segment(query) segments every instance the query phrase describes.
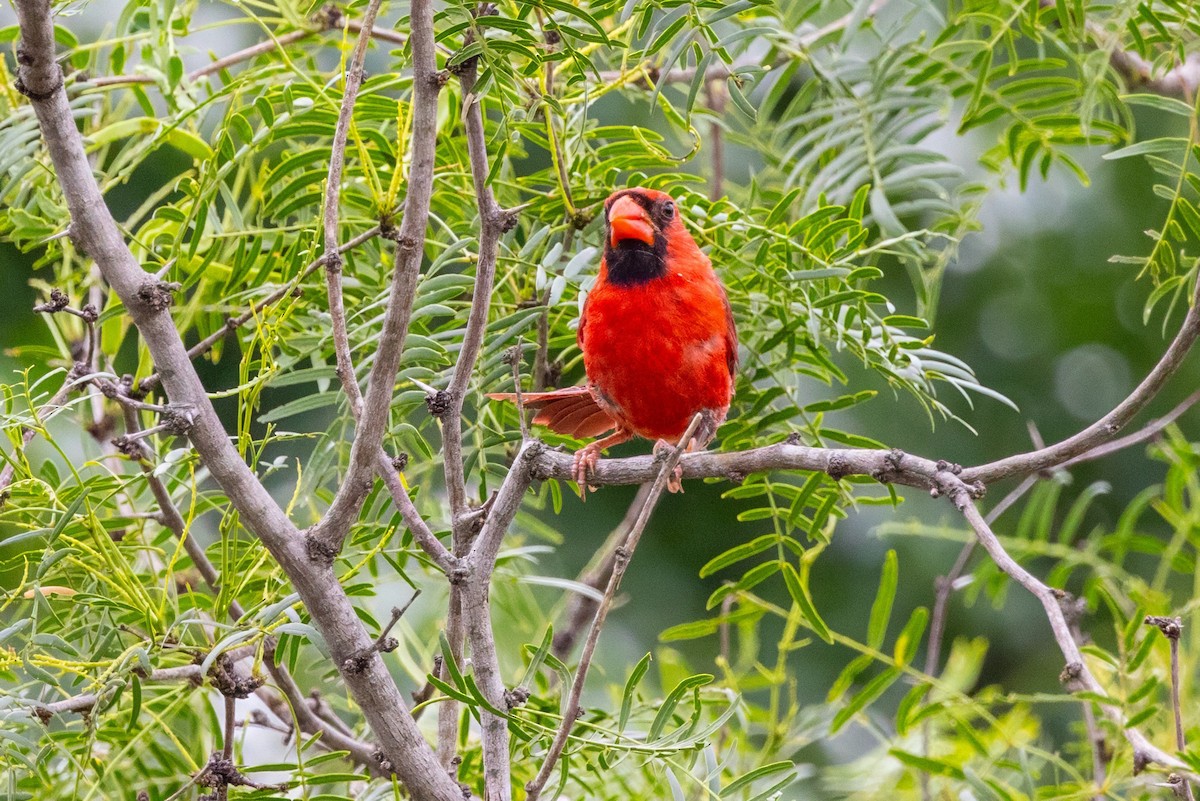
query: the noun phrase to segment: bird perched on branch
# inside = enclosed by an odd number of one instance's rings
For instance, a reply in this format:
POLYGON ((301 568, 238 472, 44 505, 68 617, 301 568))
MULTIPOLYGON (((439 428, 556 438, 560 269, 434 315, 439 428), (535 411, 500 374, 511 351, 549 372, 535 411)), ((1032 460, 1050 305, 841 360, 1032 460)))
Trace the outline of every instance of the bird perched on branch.
MULTIPOLYGON (((737 355, 737 332, 724 286, 682 222, 674 200, 662 191, 633 187, 615 192, 605 201, 605 246, 597 280, 586 298, 576 337, 583 354, 587 385, 521 395, 525 405, 538 410, 533 422, 578 439, 610 434, 587 445, 576 454, 574 475, 582 494, 601 451, 636 436, 657 441, 655 447, 676 445, 697 413, 703 418, 687 449, 704 448, 726 416, 732 398, 737 355)), ((668 483, 671 491, 680 491, 680 467, 668 483)), ((496 393, 488 398, 513 401, 515 393, 496 393)))

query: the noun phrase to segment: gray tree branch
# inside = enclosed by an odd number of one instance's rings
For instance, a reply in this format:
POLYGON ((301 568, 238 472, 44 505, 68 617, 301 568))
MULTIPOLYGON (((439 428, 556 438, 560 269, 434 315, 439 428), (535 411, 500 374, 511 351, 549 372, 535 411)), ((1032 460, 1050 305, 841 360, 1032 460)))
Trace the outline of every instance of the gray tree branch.
MULTIPOLYGON (((397 686, 376 653, 358 670, 347 670, 345 661, 371 647, 372 641, 329 565, 311 561, 303 538, 233 446, 193 366, 171 316, 171 288, 144 272, 124 241, 93 176, 63 86, 63 73, 56 59, 51 9, 48 0, 15 0, 21 34, 18 81, 21 91, 30 98, 72 217, 71 236, 79 250, 92 258, 126 307, 159 368, 177 433, 186 433, 208 469, 238 511, 246 526, 256 534, 289 576, 326 641, 346 683, 379 740, 385 769, 394 770, 415 798, 461 801, 461 789, 443 772, 408 711, 397 686)), ((415 87, 427 86, 422 95, 436 99, 436 79, 427 68, 432 64, 432 8, 420 0, 413 7, 414 32, 423 32, 424 47, 413 46, 427 58, 416 69, 415 87)), ((378 425, 381 440, 394 371, 388 374, 378 425)), ((413 254, 412 273, 419 264, 419 238, 413 238, 406 252, 413 254)), ((369 475, 379 442, 376 438, 360 476, 369 475)), ((426 192, 425 209, 416 214, 423 228, 429 198, 426 192)), ((425 164, 431 182, 432 140, 425 164)))
POLYGON ((620 547, 616 550, 614 564, 601 602, 597 607, 594 620, 585 642, 563 714, 563 721, 536 777, 526 784, 526 801, 537 801, 562 753, 578 715, 583 691, 599 637, 624 574, 649 520, 667 484, 668 479, 703 418, 696 414, 675 448, 661 464, 658 474, 646 496, 635 521, 620 547))
POLYGON ((375 471, 381 445, 388 426, 395 379, 404 347, 420 272, 433 183, 437 129, 437 98, 442 82, 436 69, 432 9, 431 0, 413 0, 411 15, 412 30, 410 39, 413 61, 412 133, 409 140, 410 167, 402 220, 396 239, 396 254, 390 294, 375 360, 370 371, 362 416, 355 433, 347 474, 324 518, 309 535, 310 545, 326 556, 338 552, 372 485, 371 475, 375 471))

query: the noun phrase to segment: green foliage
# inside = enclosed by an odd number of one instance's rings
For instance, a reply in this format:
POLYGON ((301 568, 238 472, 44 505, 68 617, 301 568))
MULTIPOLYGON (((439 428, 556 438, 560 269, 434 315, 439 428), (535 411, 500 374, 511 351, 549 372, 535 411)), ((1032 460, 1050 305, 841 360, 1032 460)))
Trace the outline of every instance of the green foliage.
MULTIPOLYGON (((761 0, 633 3, 513 0, 478 18, 473 3, 450 1, 437 10, 440 67, 477 58, 494 192, 520 218, 502 242, 484 352, 470 384, 464 437, 472 495, 482 503, 505 473, 518 432, 514 411, 482 400, 512 382, 505 351, 544 339, 565 385, 583 374, 574 328, 602 243, 601 202, 626 183, 667 188, 728 287, 743 346, 735 406, 717 439, 729 451, 794 439, 812 445, 880 446, 837 413, 859 405, 908 404, 935 422, 1007 400, 978 382, 968 363, 936 347, 931 329, 942 275, 987 197, 1010 182, 1021 190, 1059 169, 1086 180, 1093 155, 1146 158, 1163 178, 1155 190, 1170 206, 1145 253, 1128 259, 1152 276, 1146 315, 1164 298, 1186 303, 1200 232, 1196 107, 1127 85, 1109 64, 1113 51, 1136 53, 1159 74, 1196 53, 1200 22, 1187 4, 975 0, 952 4, 761 0), (711 199, 713 137, 750 162, 711 199), (1137 140, 1134 110, 1168 132, 1137 140)), ((858 507, 902 501, 873 480, 812 474, 751 475, 722 493, 767 534, 737 541, 700 571, 723 580, 708 600, 709 617, 663 631, 654 653, 596 681, 552 784, 567 798, 763 799, 796 796, 806 746, 855 730, 871 741, 859 759, 821 770, 822 792, 837 796, 918 798, 925 780, 936 797, 1093 797, 1086 735, 1060 754, 1041 719, 1045 709, 1096 701, 1067 691, 1017 694, 978 682, 988 645, 983 637, 953 642, 944 671, 928 676, 920 663, 930 612, 897 603, 906 568, 894 551, 870 574, 871 615, 843 633, 809 582, 842 519, 858 507), (830 647, 846 660, 822 705, 802 705, 793 666, 803 649, 830 647), (699 638, 715 659, 669 645, 699 638)), ((179 284, 173 316, 189 344, 224 329, 228 318, 253 308, 249 322, 205 354, 211 390, 242 453, 302 527, 318 520, 345 470, 352 421, 337 380, 324 286, 311 266, 322 250, 321 201, 352 34, 316 29, 313 4, 236 3, 236 11, 166 0, 127 4, 93 44, 60 27, 70 100, 101 184, 110 197, 137 198, 118 220, 143 267, 179 284), (308 28, 313 34, 208 78, 190 79, 191 35, 247 31, 252 41, 308 28), (128 73, 147 80, 117 87, 92 78, 128 73)), ((79 318, 47 315, 53 348, 14 343, 24 369, 0 385, 3 460, 17 475, 0 509, 0 798, 170 796, 219 749, 222 724, 211 686, 150 683, 149 674, 249 646, 260 674, 266 638, 277 637, 281 661, 364 736, 369 736, 284 574, 246 530, 185 442, 150 435, 152 469, 223 577, 220 592, 208 593, 184 547, 152 514, 158 506, 137 464, 105 450, 118 410, 100 401, 96 441, 79 433, 98 419, 89 397, 46 411, 85 337, 79 318), (98 696, 95 711, 39 721, 35 706, 86 693, 98 696), (45 445, 24 447, 26 427, 45 445), (247 614, 229 623, 235 599, 247 614)), ((1169 466, 1166 482, 1138 496, 1112 531, 1084 529, 1097 493, 1046 481, 1033 492, 1005 546, 1086 601, 1102 620, 1086 653, 1106 681, 1106 698, 1165 743, 1166 644, 1139 623, 1146 612, 1195 614, 1196 450, 1178 436, 1156 452, 1169 466), (1166 542, 1146 533, 1152 515, 1174 533, 1166 542)), ((386 446, 411 456, 403 477, 424 513, 438 514, 440 427, 424 408, 427 389, 447 386, 465 329, 480 243, 456 80, 442 90, 431 223, 386 446)), ((548 481, 530 497, 502 554, 493 599, 505 615, 501 656, 507 683, 531 691, 528 703, 508 711, 515 786, 531 779, 558 727, 573 668, 551 654, 555 602, 582 585, 537 571, 562 538, 553 518, 570 489, 548 481)), ((479 793, 483 769, 473 722, 487 705, 467 665, 453 665, 448 682, 428 676, 439 646, 444 583, 377 488, 334 569, 372 632, 387 619, 378 596, 399 586, 427 587, 436 612, 401 622, 387 665, 406 690, 434 681, 439 692, 463 702, 461 780, 479 793)), ((9 61, 0 61, 0 233, 36 257, 35 287, 60 289, 82 306, 97 281, 64 234, 70 218, 9 61)), ((379 45, 353 114, 340 218, 342 242, 397 219, 406 184, 412 89, 408 50, 379 45)), ((345 254, 344 283, 352 357, 363 380, 378 344, 394 244, 375 236, 345 254)), ((269 769, 310 797, 394 798, 400 790, 307 742, 269 769)), ((118 301, 108 294, 96 327, 103 372, 143 379, 155 369, 118 301)), ((1104 793, 1146 797, 1121 733, 1102 723, 1112 755, 1104 793)), ((1004 601, 1009 584, 993 566, 977 568, 966 598, 1004 601)), ((962 530, 892 523, 881 534, 963 541, 962 530)))

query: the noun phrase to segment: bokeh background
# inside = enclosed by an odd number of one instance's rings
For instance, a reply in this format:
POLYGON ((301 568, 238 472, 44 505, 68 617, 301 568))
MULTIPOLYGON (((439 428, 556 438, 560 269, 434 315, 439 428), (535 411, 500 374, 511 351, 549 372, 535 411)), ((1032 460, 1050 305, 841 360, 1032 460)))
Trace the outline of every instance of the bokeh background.
MULTIPOLYGON (((967 464, 990 460, 1030 446, 1030 423, 1048 442, 1067 436, 1106 412, 1130 391, 1161 354, 1183 312, 1165 316, 1165 303, 1144 323, 1142 310, 1153 285, 1128 265, 1109 262, 1113 254, 1145 254, 1151 242, 1142 231, 1162 223, 1166 204, 1151 192, 1151 172, 1140 159, 1105 161, 1097 148, 1076 153, 1093 180, 1088 187, 1061 171, 1031 182, 1025 191, 1010 185, 988 195, 979 213, 980 230, 967 236, 945 276, 934 327, 939 348, 972 364, 982 383, 1004 394, 1019 407, 1019 413, 993 400, 943 396, 962 419, 931 421, 913 399, 886 392, 839 418, 845 428, 910 452, 967 464)), ((656 640, 665 627, 706 617, 705 601, 722 577, 698 578, 699 567, 722 550, 765 532, 769 522, 738 522, 739 503, 720 498, 727 485, 691 483, 685 493, 663 500, 622 586, 627 602, 614 612, 602 641, 601 665, 621 672, 647 651, 668 652, 656 640)), ((913 607, 932 604, 935 578, 948 570, 959 549, 954 543, 907 535, 887 524, 912 520, 959 525, 947 503, 908 494, 899 509, 869 507, 841 522, 812 579, 815 603, 833 629, 863 632, 884 556, 889 547, 898 551, 901 581, 892 627, 900 626, 913 607)), ((1015 588, 998 610, 984 599, 967 608, 960 598, 951 603, 947 637, 984 635, 991 643, 980 682, 1024 692, 1057 690, 1061 659, 1038 606, 1015 588)), ((0 375, 47 366, 36 348, 54 346, 44 325, 30 310, 46 289, 29 256, 0 240, 0 375)), ((549 521, 565 537, 561 549, 541 557, 541 574, 574 577, 621 518, 633 494, 632 488, 609 488, 582 502, 568 495, 561 514, 549 521)), ((1090 510, 1083 530, 1107 526, 1136 492, 1157 481, 1165 470, 1140 448, 1074 470, 1069 495, 1102 480, 1106 490, 1090 510)), ((793 659, 802 698, 818 704, 850 655, 817 641, 793 659)), ((969 172, 984 173, 974 161, 996 133, 985 129, 960 139, 951 119, 933 142, 969 172)), ((850 759, 866 742, 853 725, 835 739, 813 747, 802 758, 819 761, 850 759)), ((710 669, 717 649, 716 637, 669 645, 695 670, 710 669)), ((649 116, 650 104, 616 96, 596 107, 596 114, 612 122, 649 116)), ((1191 363, 1155 403, 1150 416, 1166 411, 1196 386, 1200 371, 1191 363)), ((97 1, 70 22, 82 41, 99 35, 106 5, 97 1)), ((757 168, 752 153, 727 144, 727 179, 735 185, 757 168)), ((1061 736, 1076 722, 1077 708, 1060 705, 1045 711, 1049 738, 1061 736)), ((914 309, 909 277, 897 266, 880 291, 914 309)), ((109 196, 119 216, 143 200, 138 177, 109 196)), ((219 384, 232 384, 237 360, 204 369, 219 384)), ((146 169, 176 174, 169 151, 146 169)), ((1159 134, 1160 119, 1137 118, 1146 136, 1159 134)), ((1181 418, 1183 431, 1197 431, 1200 412, 1181 418)), ((250 42, 214 41, 209 46, 221 53, 250 42)), ((0 28, 14 23, 10 6, 0 4, 0 28)), ((1016 514, 1010 513, 997 527, 1001 533, 1011 530, 1016 514)), ((645 451, 645 442, 619 448, 617 454, 645 451)), ((295 428, 323 425, 321 419, 295 420, 295 428)), ((229 14, 221 5, 207 4, 206 14, 229 14)), ((387 69, 377 54, 369 70, 387 69)), ((162 177, 145 174, 146 185, 158 185, 162 177)))

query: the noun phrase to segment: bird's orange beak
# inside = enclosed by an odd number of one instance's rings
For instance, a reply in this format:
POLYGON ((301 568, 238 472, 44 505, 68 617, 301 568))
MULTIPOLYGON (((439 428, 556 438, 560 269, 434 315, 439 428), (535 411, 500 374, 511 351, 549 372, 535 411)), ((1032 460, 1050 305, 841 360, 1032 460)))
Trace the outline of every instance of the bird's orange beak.
POLYGON ((650 246, 654 244, 655 229, 650 220, 647 211, 630 196, 625 195, 618 198, 609 209, 608 219, 611 245, 616 248, 624 240, 636 240, 650 246))

